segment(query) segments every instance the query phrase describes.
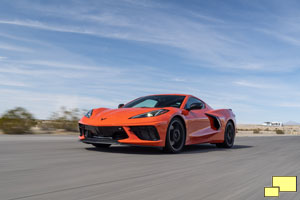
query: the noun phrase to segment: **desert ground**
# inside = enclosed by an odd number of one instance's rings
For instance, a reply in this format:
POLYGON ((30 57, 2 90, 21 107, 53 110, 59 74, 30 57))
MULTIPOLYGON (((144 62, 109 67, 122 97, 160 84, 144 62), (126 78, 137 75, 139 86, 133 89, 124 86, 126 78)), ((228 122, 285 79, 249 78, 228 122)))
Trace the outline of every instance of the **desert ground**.
POLYGON ((276 126, 267 126, 251 124, 238 124, 237 127, 237 136, 267 136, 286 135, 300 135, 300 127, 299 125, 295 125, 281 126, 282 127, 276 126))

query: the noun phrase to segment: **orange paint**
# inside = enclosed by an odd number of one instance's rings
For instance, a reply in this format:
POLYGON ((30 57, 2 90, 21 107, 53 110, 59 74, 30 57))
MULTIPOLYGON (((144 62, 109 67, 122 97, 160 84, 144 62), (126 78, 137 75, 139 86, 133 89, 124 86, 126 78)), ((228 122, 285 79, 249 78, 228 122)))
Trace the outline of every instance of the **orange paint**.
MULTIPOLYGON (((166 136, 169 123, 175 117, 179 117, 184 123, 186 130, 186 140, 185 145, 205 143, 222 143, 224 140, 224 134, 226 125, 229 120, 231 120, 235 128, 235 116, 231 110, 227 109, 214 110, 207 104, 201 100, 205 104, 205 109, 193 110, 188 110, 184 109, 188 99, 195 96, 190 95, 178 94, 167 94, 170 95, 186 96, 179 109, 175 107, 153 108, 123 108, 113 109, 103 108, 93 109, 92 117, 88 118, 84 116, 79 122, 80 124, 92 126, 115 126, 122 127, 128 136, 128 138, 118 140, 119 143, 152 146, 158 146, 162 147, 165 146, 166 136), (156 141, 146 140, 139 139, 130 129, 130 126, 153 126, 157 129, 160 139, 156 141), (153 117, 130 119, 131 117, 152 111, 158 110, 159 109, 166 109, 170 111, 168 113, 153 117), (209 118, 207 114, 214 116, 218 119, 221 125, 219 129, 214 128, 213 118, 209 118)), ((84 140, 85 136, 81 136, 79 140, 84 140)))

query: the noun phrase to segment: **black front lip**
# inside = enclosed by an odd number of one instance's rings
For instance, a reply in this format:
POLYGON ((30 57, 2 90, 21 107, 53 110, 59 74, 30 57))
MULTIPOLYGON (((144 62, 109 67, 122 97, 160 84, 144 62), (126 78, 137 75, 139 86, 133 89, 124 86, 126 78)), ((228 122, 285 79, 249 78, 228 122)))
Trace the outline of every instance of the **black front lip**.
POLYGON ((95 138, 88 138, 81 140, 78 141, 88 144, 119 144, 118 140, 115 140, 110 137, 99 137, 95 138))

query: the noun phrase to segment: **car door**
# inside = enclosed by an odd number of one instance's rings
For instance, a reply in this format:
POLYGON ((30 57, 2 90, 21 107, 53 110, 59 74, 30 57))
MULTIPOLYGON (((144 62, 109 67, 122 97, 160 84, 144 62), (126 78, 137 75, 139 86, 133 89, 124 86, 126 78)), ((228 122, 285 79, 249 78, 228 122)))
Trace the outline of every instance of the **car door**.
POLYGON ((188 113, 186 116, 186 120, 187 130, 188 130, 187 134, 192 137, 200 137, 206 135, 207 135, 207 130, 211 129, 210 128, 210 122, 208 118, 205 114, 205 113, 207 110, 205 103, 198 99, 194 97, 190 97, 187 102, 185 106, 185 109, 190 111, 188 113), (196 103, 201 104, 204 106, 194 109, 190 110, 192 104, 198 104, 196 103))

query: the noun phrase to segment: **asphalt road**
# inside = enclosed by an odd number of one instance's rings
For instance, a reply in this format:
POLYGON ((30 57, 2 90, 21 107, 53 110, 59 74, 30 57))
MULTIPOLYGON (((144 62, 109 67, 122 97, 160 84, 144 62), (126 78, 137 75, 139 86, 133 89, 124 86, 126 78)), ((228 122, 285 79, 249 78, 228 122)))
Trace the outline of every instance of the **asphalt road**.
MULTIPOLYGON (((300 136, 260 137, 247 137, 237 138, 235 148, 227 150, 218 149, 211 145, 198 145, 187 147, 183 153, 175 155, 163 154, 157 149, 116 145, 106 150, 98 150, 88 145, 77 142, 77 137, 71 136, 12 136, 0 135, 0 200, 27 199, 41 200, 45 199, 62 200, 76 199, 85 200, 137 200, 157 199, 167 200, 172 199, 185 200, 245 200, 250 199, 257 200, 274 198, 264 198, 264 187, 272 185, 272 176, 300 176, 300 136)), ((299 177, 298 180, 298 192, 280 193, 280 199, 286 199, 300 200, 299 177)))

